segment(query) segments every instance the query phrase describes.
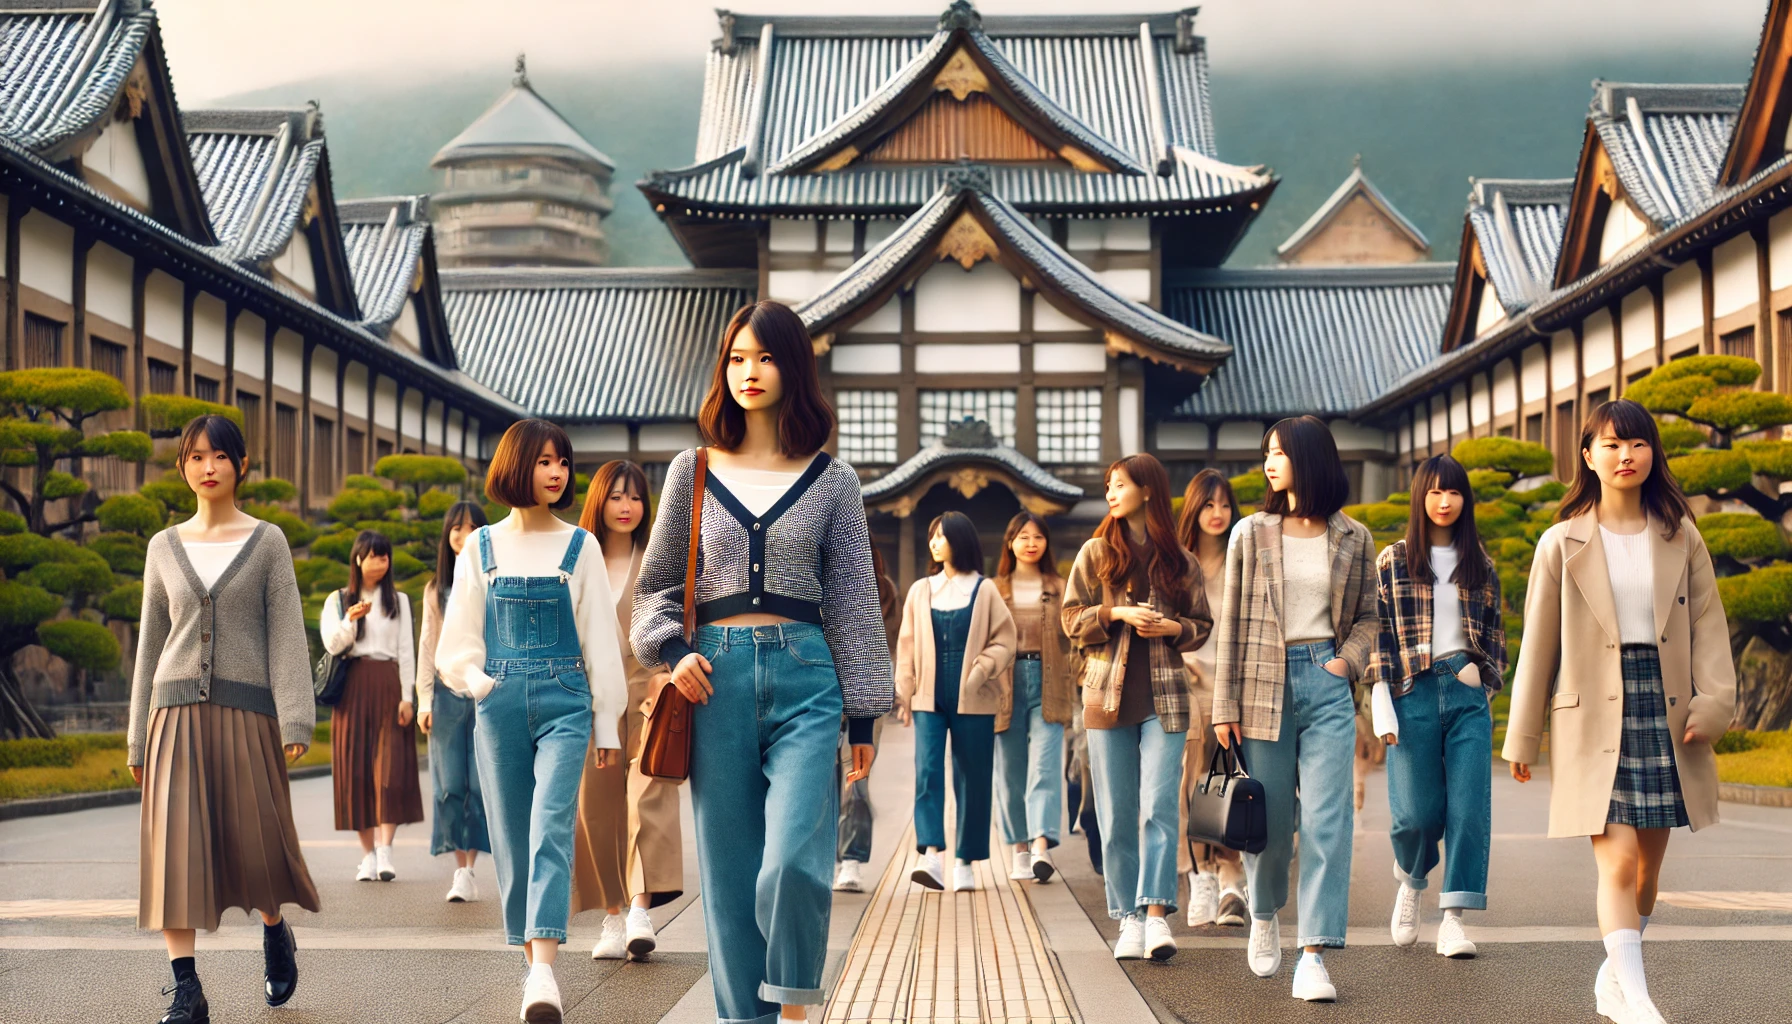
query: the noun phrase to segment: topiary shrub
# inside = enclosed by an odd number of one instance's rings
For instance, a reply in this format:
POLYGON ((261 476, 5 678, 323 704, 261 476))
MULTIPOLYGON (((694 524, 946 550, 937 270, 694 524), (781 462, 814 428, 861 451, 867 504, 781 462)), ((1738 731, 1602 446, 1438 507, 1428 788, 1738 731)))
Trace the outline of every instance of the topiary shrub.
POLYGON ((316 558, 328 559, 345 564, 349 561, 357 531, 351 528, 339 530, 319 537, 313 540, 309 547, 310 554, 316 558))
POLYGON ((221 415, 233 421, 239 428, 243 426, 243 415, 238 407, 178 395, 150 394, 139 399, 139 408, 143 414, 145 424, 151 437, 162 438, 178 437, 190 421, 203 415, 221 415))
POLYGON ((138 579, 120 585, 102 598, 99 603, 100 609, 106 618, 136 622, 140 620, 143 591, 143 583, 138 579))
POLYGON ((117 669, 121 659, 121 652, 116 639, 105 627, 89 622, 77 620, 62 620, 40 624, 37 628, 38 639, 47 650, 78 668, 103 672, 117 669))
POLYGON ((1787 553, 1787 544, 1778 527, 1755 514, 1720 512, 1697 517, 1696 524, 1714 558, 1727 558, 1739 560, 1779 558, 1787 553))
POLYGON ((99 534, 87 542, 87 548, 106 560, 113 572, 136 576, 143 575, 147 543, 145 539, 133 533, 111 532, 99 534))
POLYGON ((1260 467, 1229 479, 1236 498, 1241 504, 1260 505, 1263 501, 1267 491, 1267 481, 1260 467))
POLYGON ((418 502, 417 510, 419 517, 426 520, 442 518, 453 504, 460 500, 457 496, 441 489, 431 489, 423 494, 418 502))
POLYGON ((332 501, 325 511, 330 520, 340 523, 357 523, 362 521, 382 519, 387 513, 403 504, 404 496, 398 492, 382 488, 344 488, 332 501))
POLYGON ((277 478, 269 478, 257 481, 245 482, 239 485, 237 493, 238 500, 265 503, 281 503, 294 500, 297 495, 297 489, 291 482, 277 478))
POLYGON ((167 506, 161 501, 144 494, 120 494, 107 499, 97 507, 96 516, 101 529, 110 533, 128 533, 146 537, 162 529, 167 522, 167 506))
POLYGON ((310 594, 321 591, 325 593, 348 586, 350 575, 349 567, 342 562, 320 557, 295 559, 295 571, 301 593, 310 594))
POLYGON ((246 514, 273 524, 281 530, 290 548, 296 549, 306 547, 316 535, 316 531, 297 516, 277 506, 251 502, 242 504, 242 509, 246 514))

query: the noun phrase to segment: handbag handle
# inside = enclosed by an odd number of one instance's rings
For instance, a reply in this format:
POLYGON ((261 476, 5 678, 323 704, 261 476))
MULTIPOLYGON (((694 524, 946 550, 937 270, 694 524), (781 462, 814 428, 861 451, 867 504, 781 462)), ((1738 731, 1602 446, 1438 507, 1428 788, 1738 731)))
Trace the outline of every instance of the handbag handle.
POLYGON ((1207 775, 1200 783, 1202 791, 1206 792, 1216 774, 1221 777, 1220 792, 1222 796, 1233 779, 1250 777, 1246 769, 1241 745, 1230 748, 1221 745, 1216 742, 1214 751, 1210 756, 1207 775))
POLYGON ((689 545, 684 592, 683 617, 684 637, 688 645, 694 641, 696 610, 695 590, 702 514, 707 471, 707 447, 699 447, 696 451, 689 545))

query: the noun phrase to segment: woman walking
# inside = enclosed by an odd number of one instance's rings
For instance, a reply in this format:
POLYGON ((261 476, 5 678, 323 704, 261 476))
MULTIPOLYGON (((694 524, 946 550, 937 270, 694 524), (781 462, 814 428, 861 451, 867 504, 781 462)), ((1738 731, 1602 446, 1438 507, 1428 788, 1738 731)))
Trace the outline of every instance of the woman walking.
POLYGON ((1216 738, 1225 747, 1241 745, 1247 769, 1265 788, 1269 846, 1260 854, 1245 856, 1252 924, 1247 958, 1254 974, 1273 977, 1282 964, 1278 912, 1285 904, 1299 807, 1300 861, 1297 943, 1304 948, 1293 979, 1293 996, 1308 1001, 1335 1001, 1336 993, 1320 954, 1345 943, 1354 820, 1352 769, 1356 732, 1352 682, 1363 675, 1378 634, 1373 539, 1365 526, 1341 514, 1350 487, 1328 426, 1316 417, 1304 416, 1277 422, 1262 440, 1267 491, 1263 510, 1245 519, 1230 537, 1216 656, 1214 711, 1216 738))
POLYGON ((530 968, 524 985, 521 1018, 530 1024, 559 1024, 563 1013, 553 965, 569 919, 573 833, 582 768, 588 746, 595 742, 600 766, 621 762, 618 724, 627 698, 614 604, 600 550, 587 532, 554 516, 571 504, 573 448, 560 426, 529 418, 513 424, 500 439, 487 472, 486 496, 513 509, 502 521, 475 530, 467 557, 458 564, 437 659, 445 685, 475 700, 477 764, 488 816, 507 943, 524 946, 530 968))
POLYGON ((356 872, 356 881, 392 881, 396 876, 391 853, 398 826, 424 820, 413 722, 414 644, 409 596, 397 591, 391 573, 391 543, 382 533, 363 530, 352 547, 349 588, 328 595, 320 615, 319 632, 326 650, 349 659, 345 686, 331 718, 332 772, 336 829, 357 832, 364 854, 356 872))
POLYGON ((436 653, 441 638, 443 617, 451 591, 457 563, 472 532, 488 523, 480 504, 462 500, 450 507, 444 516, 434 578, 426 586, 423 598, 424 610, 415 687, 418 726, 429 739, 429 755, 434 807, 430 855, 453 853, 457 867, 446 900, 451 903, 476 901, 479 897, 474 868, 478 853, 491 851, 484 804, 474 751, 474 706, 471 699, 446 687, 437 690, 436 653))
POLYGON ((983 591, 981 546, 974 526, 965 514, 949 510, 930 523, 928 545, 933 564, 930 575, 912 585, 905 602, 896 658, 896 711, 899 722, 916 727, 914 821, 919 862, 911 874, 912 882, 938 891, 946 887, 941 857, 945 844, 945 756, 950 745, 956 808, 954 891, 976 890, 973 863, 988 859, 995 734, 1010 725, 1001 711, 1009 703, 1009 672, 1016 643, 1014 621, 995 587, 983 591))
POLYGON ((1417 942, 1420 894, 1437 862, 1439 841, 1445 844, 1445 876, 1439 903, 1443 916, 1436 943, 1437 954, 1454 958, 1474 957, 1477 949, 1462 931, 1462 910, 1484 910, 1491 834, 1491 698, 1503 685, 1505 642, 1499 579, 1479 539, 1474 516, 1474 494, 1466 468, 1449 455, 1439 455, 1421 462, 1411 484, 1412 508, 1406 535, 1382 551, 1377 561, 1380 636, 1366 674, 1372 685, 1373 730, 1387 745, 1387 777, 1395 871, 1400 881, 1390 928, 1396 945, 1409 946, 1417 942))
MULTIPOLYGON (((849 720, 842 718, 841 739, 843 762, 836 765, 836 775, 840 782, 841 794, 836 872, 832 889, 841 892, 864 892, 862 871, 871 854, 874 818, 870 795, 870 779, 868 775, 848 784, 844 780, 849 771, 850 751, 849 720)), ((887 639, 891 642, 890 655, 894 657, 894 641, 899 631, 901 606, 894 581, 890 579, 878 547, 874 544, 872 548, 873 567, 877 582, 879 608, 887 639)), ((873 722, 872 744, 875 751, 880 742, 884 719, 880 718, 873 722)))
POLYGON ((1640 941, 1652 912, 1671 828, 1704 828, 1718 821, 1717 772, 1712 743, 1723 735, 1734 713, 1736 683, 1725 613, 1716 589, 1712 560, 1678 484, 1665 464, 1655 421, 1640 404, 1618 399, 1591 411, 1580 434, 1581 465, 1552 525, 1539 540, 1527 591, 1524 628, 1503 755, 1518 782, 1529 781, 1547 714, 1550 727, 1550 837, 1589 836, 1598 871, 1597 914, 1608 956, 1594 983, 1597 1011, 1618 1024, 1659 1024, 1663 1019, 1647 991, 1640 941))
MULTIPOLYGON (((1212 714, 1217 643, 1211 636, 1199 648, 1182 656, 1189 670, 1195 711, 1184 748, 1182 786, 1179 799, 1178 874, 1188 875, 1190 896, 1186 922, 1191 926, 1214 924, 1241 927, 1249 916, 1242 854, 1225 846, 1194 843, 1187 838, 1187 809, 1192 792, 1205 776, 1215 743, 1212 714)), ((1210 611, 1220 609, 1222 602, 1227 538, 1240 517, 1238 503, 1228 478, 1211 467, 1198 472, 1187 487, 1178 528, 1178 541, 1198 562, 1210 611)))
POLYGON ((675 684, 696 706, 691 781, 711 976, 719 1019, 744 1022, 803 1017, 804 1007, 822 1002, 839 792, 832 772, 842 714, 848 716, 853 762, 848 783, 867 776, 873 757, 871 724, 891 706, 890 661, 881 623, 861 489, 855 471, 820 451, 833 430, 833 414, 822 395, 811 339, 800 318, 783 304, 762 300, 735 313, 724 331, 698 424, 709 447, 678 455, 667 470, 658 522, 638 575, 631 638, 641 665, 671 664, 675 684), (686 577, 694 557, 695 636, 685 635, 686 577), (692 513, 701 507, 700 537, 692 537, 692 513))
POLYGON ((1003 837, 1014 848, 1010 879, 1048 882, 1056 871, 1049 850, 1059 844, 1063 803, 1064 731, 1070 720, 1076 697, 1068 673, 1068 641, 1063 629, 1064 580, 1058 575, 1047 526, 1040 516, 1023 511, 1008 522, 994 584, 1016 625, 1017 646, 1013 668, 1001 690, 1010 696, 1011 717, 1007 728, 996 734, 995 766, 998 819, 1003 837))
POLYGON ((1183 750, 1191 720, 1190 681, 1180 655, 1203 644, 1213 626, 1198 563, 1179 545, 1171 512, 1171 490, 1165 468, 1149 453, 1121 458, 1107 468, 1105 480, 1108 513, 1075 560, 1062 614, 1066 633, 1090 652, 1082 680, 1083 713, 1102 844, 1103 875, 1109 915, 1121 922, 1114 958, 1167 960, 1178 951, 1165 916, 1175 910, 1177 897, 1178 797, 1181 787, 1183 750))
POLYGON ((316 724, 303 613, 291 553, 280 530, 239 511, 234 497, 245 468, 246 447, 240 428, 221 415, 206 415, 189 422, 179 442, 177 469, 198 500, 190 519, 155 535, 148 544, 126 760, 143 793, 140 818, 140 928, 161 930, 173 970, 172 1000, 160 1024, 205 1024, 211 1017, 194 959, 196 929, 216 930, 227 907, 258 911, 263 924, 264 998, 271 1007, 288 1002, 299 980, 293 935, 280 910, 288 902, 316 913, 320 906, 293 821, 286 764, 304 755, 316 724))
MULTIPOLYGON (((645 669, 626 646, 622 653, 628 692, 619 732, 628 761, 599 766, 594 742, 587 754, 580 791, 575 840, 575 913, 601 908, 606 912, 601 936, 592 953, 593 959, 645 959, 657 946, 649 909, 682 896, 683 874, 679 792, 676 782, 646 775, 629 767, 639 754, 645 723, 643 712, 670 674, 645 669)), ((597 538, 616 608, 619 636, 627 637, 631 626, 634 585, 651 530, 650 492, 643 469, 629 460, 612 460, 594 472, 580 516, 580 526, 597 538)))

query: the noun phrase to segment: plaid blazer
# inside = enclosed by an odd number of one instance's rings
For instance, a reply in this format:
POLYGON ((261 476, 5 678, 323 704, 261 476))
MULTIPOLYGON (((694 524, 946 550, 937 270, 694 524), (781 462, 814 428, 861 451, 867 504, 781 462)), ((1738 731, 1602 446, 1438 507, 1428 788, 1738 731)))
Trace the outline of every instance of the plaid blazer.
MULTIPOLYGON (((1238 523, 1228 543, 1224 596, 1214 631, 1217 642, 1213 718, 1215 724, 1239 722, 1246 738, 1271 741, 1280 739, 1287 650, 1282 633, 1283 583, 1282 516, 1258 512, 1238 523)), ((1331 563, 1331 608, 1338 656, 1346 662, 1348 679, 1357 680, 1365 674, 1378 630, 1373 539, 1367 527, 1339 512, 1327 519, 1327 537, 1331 563)))
MULTIPOLYGON (((1433 587, 1410 576, 1404 538, 1385 548, 1377 559, 1379 631, 1367 674, 1371 683, 1386 682, 1395 698, 1410 692, 1417 677, 1432 667, 1433 587)), ((1490 698, 1502 688, 1506 658, 1505 639, 1499 579, 1490 567, 1486 582, 1475 591, 1458 588, 1465 637, 1474 660, 1480 665, 1483 687, 1490 698)))

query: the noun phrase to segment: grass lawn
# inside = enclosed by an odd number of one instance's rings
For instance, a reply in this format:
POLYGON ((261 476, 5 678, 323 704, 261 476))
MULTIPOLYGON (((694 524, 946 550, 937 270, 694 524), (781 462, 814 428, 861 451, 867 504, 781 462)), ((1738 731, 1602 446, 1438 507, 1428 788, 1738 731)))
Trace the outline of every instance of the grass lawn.
POLYGON ((1718 766, 1721 781, 1741 784, 1792 787, 1792 731, 1768 732, 1730 732, 1719 745, 1718 766))

